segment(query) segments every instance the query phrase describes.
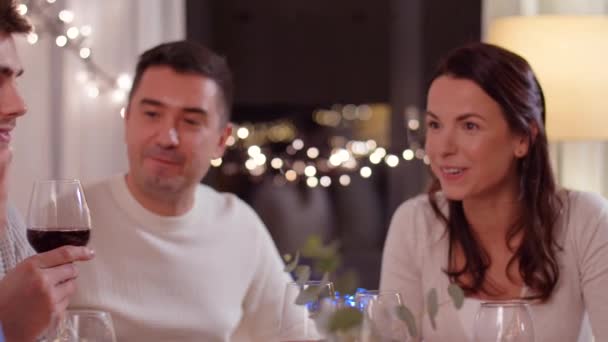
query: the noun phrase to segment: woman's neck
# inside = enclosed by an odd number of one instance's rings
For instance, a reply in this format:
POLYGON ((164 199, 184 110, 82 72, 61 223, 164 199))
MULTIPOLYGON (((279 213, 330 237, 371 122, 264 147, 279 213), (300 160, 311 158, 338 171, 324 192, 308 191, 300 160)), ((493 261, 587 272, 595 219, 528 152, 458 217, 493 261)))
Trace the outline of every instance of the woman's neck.
POLYGON ((495 191, 484 196, 479 196, 468 198, 463 200, 463 207, 464 213, 471 228, 481 243, 492 242, 505 241, 507 233, 520 217, 522 211, 521 202, 519 198, 519 189, 516 182, 513 186, 505 187, 500 191, 495 191))

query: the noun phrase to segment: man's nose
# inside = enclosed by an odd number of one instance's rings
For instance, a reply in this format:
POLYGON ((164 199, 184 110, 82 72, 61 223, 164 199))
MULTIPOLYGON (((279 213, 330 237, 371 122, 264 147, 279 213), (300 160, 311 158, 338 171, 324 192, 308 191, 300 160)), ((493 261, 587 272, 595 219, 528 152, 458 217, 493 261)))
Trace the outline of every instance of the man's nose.
POLYGON ((165 147, 176 147, 179 143, 179 139, 178 132, 175 127, 174 123, 165 123, 159 129, 157 136, 157 142, 160 146, 165 147))
POLYGON ((27 109, 24 101, 19 92, 15 81, 13 79, 2 86, 0 92, 0 114, 4 117, 8 116, 11 117, 17 117, 21 116, 26 113, 27 109))

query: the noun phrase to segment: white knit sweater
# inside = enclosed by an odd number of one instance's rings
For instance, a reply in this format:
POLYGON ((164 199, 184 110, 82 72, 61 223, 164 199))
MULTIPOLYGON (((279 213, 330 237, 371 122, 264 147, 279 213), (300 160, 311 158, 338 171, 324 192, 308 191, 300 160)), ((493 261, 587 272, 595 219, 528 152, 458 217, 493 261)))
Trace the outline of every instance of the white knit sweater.
MULTIPOLYGON (((596 341, 608 341, 608 202, 600 196, 576 191, 564 193, 565 206, 557 224, 557 241, 563 248, 557 256, 560 267, 560 279, 548 303, 531 306, 537 342, 576 341, 581 331, 581 323, 587 311, 596 341)), ((435 215, 425 194, 403 203, 394 214, 385 245, 381 277, 381 289, 400 291, 406 303, 413 312, 422 312, 424 296, 430 288, 437 288, 440 303, 450 301, 446 290, 450 280, 442 270, 447 269, 448 253, 448 236, 445 232, 445 226, 435 215)), ((437 320, 438 330, 433 330, 427 318, 422 319, 421 331, 424 342, 443 341, 464 341, 468 340, 455 308, 451 304, 440 308, 437 320)))
POLYGON ((283 270, 283 263, 264 225, 250 207, 233 195, 219 193, 204 185, 197 187, 194 209, 179 217, 164 217, 156 215, 142 207, 129 192, 123 174, 100 183, 85 187, 85 193, 92 215, 92 229, 90 245, 96 252, 96 259, 79 267, 78 292, 71 302, 72 308, 91 308, 109 311, 115 324, 118 341, 211 341, 272 341, 276 333, 284 290, 290 278, 283 270))

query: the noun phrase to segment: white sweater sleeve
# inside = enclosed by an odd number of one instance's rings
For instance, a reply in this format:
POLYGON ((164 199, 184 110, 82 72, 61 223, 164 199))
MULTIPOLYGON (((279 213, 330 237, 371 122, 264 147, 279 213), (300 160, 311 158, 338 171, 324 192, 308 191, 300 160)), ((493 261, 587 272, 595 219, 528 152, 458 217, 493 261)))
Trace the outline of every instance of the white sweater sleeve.
POLYGON ((594 336, 596 341, 608 341, 608 216, 608 204, 606 200, 598 196, 584 203, 584 207, 578 206, 572 227, 576 229, 575 239, 578 256, 579 269, 584 302, 591 324, 594 336))
POLYGON ((255 217, 259 222, 260 227, 256 242, 251 242, 256 244, 256 268, 251 285, 246 295, 244 305, 244 315, 242 323, 247 331, 251 341, 272 341, 277 337, 282 311, 282 302, 286 284, 293 280, 284 270, 284 264, 270 235, 259 218, 255 217))
MULTIPOLYGON (((420 251, 424 244, 422 232, 428 227, 415 226, 425 223, 416 221, 416 202, 408 201, 400 206, 393 216, 385 243, 382 262, 380 290, 385 291, 398 291, 403 297, 404 302, 415 316, 423 310, 420 251)), ((420 333, 420 319, 416 316, 419 335, 420 333)))

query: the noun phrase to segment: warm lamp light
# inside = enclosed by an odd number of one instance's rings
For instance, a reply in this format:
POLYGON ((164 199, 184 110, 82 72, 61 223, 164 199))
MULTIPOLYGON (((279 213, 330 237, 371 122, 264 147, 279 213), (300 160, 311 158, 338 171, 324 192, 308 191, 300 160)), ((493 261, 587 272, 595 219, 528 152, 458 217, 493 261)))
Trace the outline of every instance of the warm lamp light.
POLYGON ((546 124, 548 136, 552 140, 603 140, 608 138, 608 16, 522 16, 501 18, 494 21, 489 29, 487 41, 508 49, 524 57, 531 65, 537 76, 545 94, 547 107, 546 124))

